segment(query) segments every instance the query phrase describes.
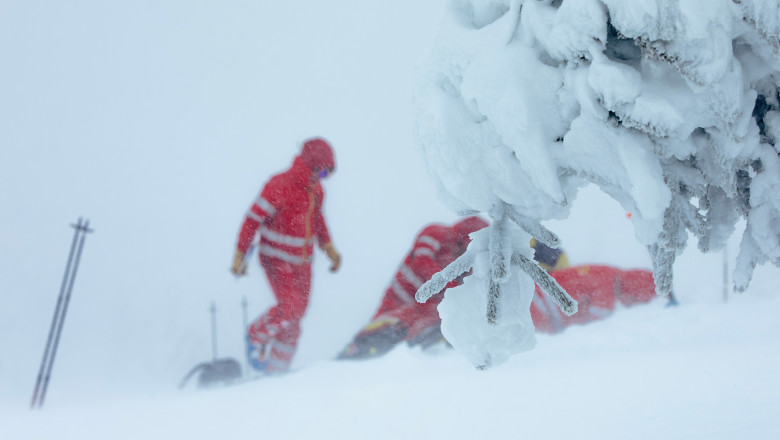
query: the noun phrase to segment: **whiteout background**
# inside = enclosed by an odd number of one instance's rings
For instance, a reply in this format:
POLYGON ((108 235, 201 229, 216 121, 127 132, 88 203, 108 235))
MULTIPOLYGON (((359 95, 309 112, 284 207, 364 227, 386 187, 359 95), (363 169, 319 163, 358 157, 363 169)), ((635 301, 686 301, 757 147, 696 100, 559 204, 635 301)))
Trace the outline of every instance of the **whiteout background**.
MULTIPOLYGON (((289 438, 470 438, 486 436, 557 438, 579 435, 588 438, 770 438, 780 430, 775 416, 780 408, 777 270, 759 267, 747 293, 722 304, 722 254, 699 256, 693 242, 676 264, 675 290, 682 303, 680 309, 664 309, 661 301, 617 313, 606 321, 539 338, 537 348, 487 372, 477 372, 455 352, 432 356, 403 348, 376 362, 338 363, 329 360, 370 317, 414 234, 427 222, 456 220, 438 200, 412 136, 411 97, 418 62, 436 32, 444 1, 428 2, 224 2, 210 4, 189 2, 9 1, 0 4, 0 292, 0 438, 212 438, 217 435, 289 438), (219 355, 242 358, 241 298, 247 296, 254 317, 273 301, 259 267, 253 261, 248 278, 237 281, 227 272, 241 217, 267 177, 288 167, 302 139, 314 135, 326 136, 336 147, 338 170, 326 183, 326 215, 345 264, 337 275, 329 274, 322 254, 316 259, 312 300, 304 325, 295 374, 223 390, 180 393, 174 386, 194 363, 211 358, 209 304, 218 305, 219 355), (44 412, 27 411, 72 237, 69 224, 83 214, 97 231, 87 238, 44 412)), ((619 206, 590 186, 580 193, 569 219, 546 224, 561 237, 572 262, 649 268, 650 261, 619 206)))

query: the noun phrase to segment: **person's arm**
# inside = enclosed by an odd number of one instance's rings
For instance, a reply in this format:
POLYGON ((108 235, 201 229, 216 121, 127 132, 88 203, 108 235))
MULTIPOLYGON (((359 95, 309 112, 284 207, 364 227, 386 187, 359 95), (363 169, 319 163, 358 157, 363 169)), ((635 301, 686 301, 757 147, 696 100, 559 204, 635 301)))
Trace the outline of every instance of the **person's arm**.
POLYGON ((238 238, 231 271, 236 275, 244 275, 246 272, 245 258, 260 225, 269 217, 273 216, 277 211, 268 200, 268 196, 264 190, 255 200, 245 214, 238 238))
POLYGON ((322 212, 322 198, 316 203, 316 204, 312 219, 314 227, 314 231, 321 249, 323 250, 331 261, 330 271, 335 272, 339 270, 341 262, 341 255, 336 249, 331 240, 330 234, 322 212))

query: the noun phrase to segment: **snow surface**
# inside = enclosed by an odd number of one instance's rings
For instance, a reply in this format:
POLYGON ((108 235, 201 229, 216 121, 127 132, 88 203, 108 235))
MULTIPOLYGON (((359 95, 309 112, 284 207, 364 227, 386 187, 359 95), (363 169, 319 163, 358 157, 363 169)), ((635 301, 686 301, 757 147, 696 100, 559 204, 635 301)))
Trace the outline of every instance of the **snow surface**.
MULTIPOLYGON (((416 65, 435 35, 445 2, 305 2, 260 4, 232 0, 209 4, 182 1, 109 3, 97 1, 58 2, 6 1, 0 10, 0 339, 0 439, 340 438, 426 438, 430 439, 517 438, 775 438, 780 430, 780 351, 776 270, 758 267, 747 293, 722 301, 722 254, 700 255, 692 246, 675 261, 675 291, 682 306, 665 310, 663 301, 619 311, 605 321, 569 329, 557 336, 537 335, 535 348, 489 371, 476 371, 460 354, 450 351, 434 355, 402 347, 373 362, 349 363, 330 360, 372 315, 400 259, 423 224, 456 219, 442 203, 412 137, 412 94, 416 65), (326 182, 326 215, 345 264, 339 274, 329 275, 323 254, 316 259, 312 300, 292 374, 213 391, 176 390, 180 378, 196 363, 211 358, 209 307, 213 300, 218 307, 219 355, 242 359, 241 300, 246 296, 253 317, 271 303, 270 293, 256 264, 247 279, 237 281, 227 272, 241 217, 267 176, 288 166, 300 140, 312 135, 326 136, 336 146, 338 169, 326 182), (73 233, 68 225, 84 215, 96 231, 88 236, 44 409, 30 413, 28 407, 73 233)), ((568 218, 544 223, 558 234, 573 264, 597 263, 650 268, 650 261, 621 206, 591 186, 581 189, 568 218)), ((728 261, 732 268, 739 244, 729 241, 728 261)), ((490 21, 489 8, 477 19, 490 21)))

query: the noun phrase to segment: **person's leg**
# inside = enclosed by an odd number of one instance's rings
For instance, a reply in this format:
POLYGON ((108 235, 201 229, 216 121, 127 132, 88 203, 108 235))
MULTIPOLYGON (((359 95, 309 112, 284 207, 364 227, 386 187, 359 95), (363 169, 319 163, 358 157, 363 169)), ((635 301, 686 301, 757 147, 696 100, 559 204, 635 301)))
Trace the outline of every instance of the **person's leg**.
POLYGON ((337 359, 348 359, 355 360, 381 356, 389 351, 399 343, 403 341, 406 335, 407 327, 399 318, 399 314, 406 304, 394 293, 392 287, 387 289, 380 306, 370 322, 364 326, 348 345, 337 355, 337 359))
POLYGON ((261 261, 277 303, 250 325, 249 333, 250 361, 255 368, 267 372, 279 372, 288 370, 295 353, 300 332, 300 322, 307 308, 309 297, 311 269, 309 265, 295 265, 275 259, 262 257, 261 261))

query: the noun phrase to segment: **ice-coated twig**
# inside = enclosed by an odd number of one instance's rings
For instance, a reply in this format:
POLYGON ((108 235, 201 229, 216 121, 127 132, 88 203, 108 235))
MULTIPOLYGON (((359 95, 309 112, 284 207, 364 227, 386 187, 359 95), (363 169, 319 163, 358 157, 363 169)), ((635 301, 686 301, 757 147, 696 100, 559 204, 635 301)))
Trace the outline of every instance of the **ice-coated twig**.
MULTIPOLYGON (((539 241, 557 245, 559 240, 553 233, 536 222, 520 214, 509 205, 503 203, 494 207, 490 212, 493 222, 490 227, 488 248, 491 267, 491 275, 487 298, 486 319, 489 324, 496 325, 499 313, 499 301, 502 295, 503 285, 510 276, 511 266, 516 266, 531 277, 534 282, 556 303, 563 313, 570 315, 577 312, 577 303, 550 275, 535 262, 518 252, 512 252, 511 238, 507 218, 511 219, 527 232, 535 232, 534 237, 539 241)), ((443 290, 447 284, 472 268, 477 251, 470 249, 441 271, 435 274, 417 290, 415 297, 418 303, 422 303, 443 290)))
POLYGON ((519 253, 515 252, 512 256, 512 264, 519 267, 534 280, 544 293, 551 297, 565 315, 570 316, 578 311, 577 303, 557 282, 554 278, 550 275, 534 261, 519 253))
POLYGON ((660 296, 666 296, 672 291, 673 281, 673 265, 675 261, 677 251, 685 248, 688 237, 685 227, 684 205, 689 203, 674 193, 669 206, 664 213, 663 229, 659 235, 656 242, 648 247, 652 261, 656 294, 660 296))
POLYGON ((648 247, 651 256, 653 268, 653 276, 656 288, 655 289, 657 295, 662 296, 668 295, 672 291, 673 277, 673 266, 675 259, 675 251, 666 248, 658 244, 654 244, 648 247))
POLYGON ((419 288, 415 295, 416 302, 425 303, 429 298, 438 293, 451 281, 455 279, 472 268, 476 253, 468 249, 467 251, 441 271, 435 274, 419 288))
POLYGON ((489 228, 489 245, 488 245, 492 275, 492 280, 498 283, 504 283, 509 278, 510 272, 511 244, 511 239, 508 228, 506 204, 502 202, 493 207, 489 213, 493 221, 489 228))
POLYGON ((489 284, 489 288, 488 297, 486 317, 489 324, 494 326, 497 324, 498 308, 498 301, 501 296, 501 284, 495 280, 491 280, 489 284))
POLYGON ((509 218, 514 222, 522 229, 532 236, 538 241, 543 243, 553 248, 557 248, 560 244, 560 240, 554 233, 543 226, 538 222, 519 213, 514 207, 507 205, 505 207, 505 211, 509 218))
POLYGON ((489 283, 489 288, 487 302, 486 319, 489 324, 495 325, 497 321, 498 311, 498 303, 501 296, 502 286, 509 278, 511 271, 511 263, 512 245, 511 238, 508 227, 507 212, 509 205, 503 202, 499 202, 498 204, 494 205, 489 214, 493 220, 489 230, 489 241, 488 246, 491 269, 491 279, 489 283))
POLYGON ((736 260, 736 267, 733 276, 733 284, 736 291, 742 293, 747 289, 754 272, 755 267, 761 261, 759 260, 760 250, 753 237, 752 231, 753 227, 749 222, 741 240, 739 253, 736 260))

